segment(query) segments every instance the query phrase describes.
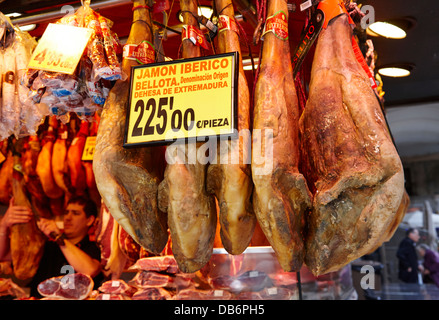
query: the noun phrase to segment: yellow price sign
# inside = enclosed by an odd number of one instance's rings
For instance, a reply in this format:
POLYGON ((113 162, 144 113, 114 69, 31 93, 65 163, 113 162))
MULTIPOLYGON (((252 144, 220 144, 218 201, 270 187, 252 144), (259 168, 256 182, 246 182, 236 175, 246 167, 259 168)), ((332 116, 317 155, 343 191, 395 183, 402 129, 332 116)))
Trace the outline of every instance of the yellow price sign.
POLYGON ((83 151, 82 158, 83 161, 89 161, 93 160, 94 153, 96 144, 96 136, 90 136, 86 138, 86 140, 83 151))
POLYGON ((131 71, 130 98, 126 122, 124 147, 129 147, 146 144, 166 144, 177 140, 193 138, 216 136, 237 136, 237 106, 238 52, 167 62, 155 63, 133 67, 131 71))
POLYGON ((32 55, 27 68, 70 74, 73 74, 80 59, 89 40, 92 33, 91 29, 72 26, 59 24, 51 24, 48 25, 32 55))

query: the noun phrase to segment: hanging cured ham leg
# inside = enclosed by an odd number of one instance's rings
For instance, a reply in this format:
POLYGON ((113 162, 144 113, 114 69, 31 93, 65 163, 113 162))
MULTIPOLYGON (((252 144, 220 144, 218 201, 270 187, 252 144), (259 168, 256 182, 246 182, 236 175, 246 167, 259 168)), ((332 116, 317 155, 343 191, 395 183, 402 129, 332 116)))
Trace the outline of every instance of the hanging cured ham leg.
POLYGON ((256 218, 251 203, 251 195, 253 188, 253 183, 251 179, 250 158, 250 96, 247 82, 242 65, 242 59, 238 31, 234 17, 234 11, 231 0, 217 0, 215 3, 217 11, 221 13, 220 18, 221 23, 218 38, 218 53, 239 52, 238 103, 238 129, 240 136, 238 140, 229 141, 224 149, 218 147, 218 151, 216 161, 209 165, 207 180, 207 190, 215 194, 219 205, 219 216, 221 241, 225 249, 232 254, 240 254, 246 249, 251 240, 256 222, 256 218), (232 159, 239 157, 239 163, 231 163, 232 159), (223 163, 223 159, 227 159, 228 163, 223 163))
MULTIPOLYGON (((22 280, 32 278, 35 274, 37 270, 44 251, 44 246, 46 239, 42 232, 38 228, 35 219, 25 223, 16 224, 11 227, 10 246, 14 274, 17 278, 22 280)), ((31 204, 26 189, 23 173, 19 171, 22 165, 20 155, 23 149, 22 142, 16 142, 14 146, 14 167, 12 181, 12 185, 14 204, 31 208, 31 204)), ((34 212, 35 216, 39 213, 34 212)))
MULTIPOLYGON (((197 271, 209 261, 213 250, 217 218, 215 202, 213 197, 207 194, 205 183, 206 175, 206 166, 198 161, 194 164, 190 164, 187 158, 187 154, 177 148, 167 149, 167 159, 173 160, 168 162, 165 172, 165 178, 160 186, 159 197, 161 208, 167 211, 172 243, 172 251, 181 271, 189 273, 197 271)), ((192 14, 197 14, 196 0, 181 0, 180 4, 183 14, 184 24, 198 27, 198 22, 192 14)), ((183 39, 182 48, 183 58, 200 57, 200 47, 196 46, 188 39, 183 39)), ((184 148, 185 144, 179 145, 184 148)))
POLYGON ((301 138, 305 164, 304 172, 314 195, 313 209, 308 222, 308 234, 306 240, 306 264, 315 275, 322 274, 337 270, 351 261, 368 253, 387 237, 393 223, 404 193, 404 180, 401 162, 390 136, 382 111, 370 83, 369 78, 356 59, 352 45, 352 29, 345 13, 333 19, 319 35, 312 68, 309 98, 300 121, 301 138))
MULTIPOLYGON (((157 254, 161 252, 165 246, 168 239, 166 215, 157 208, 157 192, 158 184, 163 176, 164 164, 164 153, 161 147, 153 147, 129 149, 123 148, 127 101, 129 94, 129 79, 131 66, 137 65, 136 60, 124 59, 123 64, 123 71, 129 78, 125 80, 118 80, 110 92, 103 109, 97 134, 95 152, 93 160, 93 168, 97 186, 105 204, 112 215, 117 221, 133 238, 137 242, 148 251, 157 254)), ((133 22, 127 44, 138 44, 145 40, 152 42, 152 23, 149 10, 146 8, 145 1, 137 1, 133 2, 133 22)))
MULTIPOLYGON (((259 223, 267 239, 273 248, 281 267, 286 271, 298 271, 303 264, 304 248, 302 231, 304 224, 304 213, 311 204, 310 195, 305 179, 298 171, 299 159, 298 121, 299 117, 297 94, 295 90, 289 49, 288 34, 276 29, 264 35, 263 47, 260 70, 255 89, 255 101, 252 150, 252 173, 255 189, 253 197, 253 205, 259 223)), ((275 16, 276 21, 267 19, 266 29, 280 24, 285 26, 282 31, 287 30, 288 13, 287 4, 284 0, 268 0, 267 17, 275 16)))

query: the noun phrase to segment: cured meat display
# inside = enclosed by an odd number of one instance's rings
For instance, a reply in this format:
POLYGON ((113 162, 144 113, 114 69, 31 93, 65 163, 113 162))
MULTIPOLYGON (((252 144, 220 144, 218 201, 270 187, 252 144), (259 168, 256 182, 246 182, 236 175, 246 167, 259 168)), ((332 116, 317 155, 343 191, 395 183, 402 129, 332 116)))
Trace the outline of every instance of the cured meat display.
MULTIPOLYGON (((275 251, 282 267, 286 271, 299 271, 303 262, 305 251, 305 245, 303 239, 303 232, 305 217, 305 211, 311 206, 311 196, 305 179, 299 171, 300 159, 298 121, 299 117, 298 102, 294 84, 289 45, 287 35, 281 34, 284 40, 274 33, 278 30, 269 30, 263 36, 263 49, 259 74, 255 87, 255 98, 253 128, 252 156, 252 175, 255 188, 253 196, 253 205, 258 222, 266 237, 275 251), (259 158, 255 158, 256 149, 261 151, 259 158)), ((287 3, 281 0, 268 0, 267 16, 278 20, 271 26, 279 22, 285 26, 288 19, 287 3)), ((267 18, 266 29, 269 24, 267 18)))
POLYGON ((79 130, 70 145, 67 152, 67 163, 70 179, 69 179, 71 187, 73 191, 76 195, 84 195, 86 191, 87 187, 87 180, 86 171, 84 166, 82 162, 82 156, 84 148, 86 141, 86 137, 89 136, 89 127, 90 125, 88 121, 82 121, 79 130))
POLYGON ((161 256, 159 257, 149 257, 140 259, 135 262, 130 268, 132 270, 155 271, 158 272, 165 272, 171 274, 175 274, 179 272, 179 270, 176 259, 172 256, 161 256))
POLYGON ((53 277, 46 280, 40 283, 37 288, 38 291, 43 297, 51 299, 81 300, 82 300, 88 297, 92 291, 94 284, 93 279, 89 276, 85 274, 79 273, 72 274, 68 274, 63 276, 53 277))
POLYGON ((125 281, 121 280, 111 280, 103 283, 98 289, 101 292, 105 294, 113 294, 131 296, 136 292, 136 288, 133 287, 127 284, 125 281))
POLYGON ((100 207, 97 227, 96 228, 96 240, 101 252, 101 264, 103 272, 106 276, 118 278, 124 270, 127 262, 127 257, 120 248, 118 239, 120 230, 119 224, 117 222, 110 213, 104 203, 100 207))
POLYGON ((31 69, 27 69, 22 78, 23 86, 26 90, 24 101, 26 105, 44 111, 46 115, 55 115, 66 123, 72 112, 84 120, 91 120, 95 112, 99 112, 106 99, 113 80, 124 78, 120 66, 119 60, 122 52, 122 48, 117 35, 111 29, 113 22, 94 11, 90 7, 90 1, 84 1, 83 5, 75 13, 66 15, 54 23, 59 24, 87 28, 92 31, 91 39, 73 74, 67 74, 59 72, 31 69))
POLYGON ((53 149, 54 143, 56 138, 53 125, 49 125, 49 127, 43 139, 40 154, 39 152, 37 167, 36 171, 41 182, 44 191, 47 197, 54 199, 59 198, 63 196, 63 191, 56 183, 54 179, 52 168, 52 161, 53 149))
MULTIPOLYGON (((37 173, 38 158, 41 151, 39 139, 37 136, 29 136, 25 143, 21 161, 22 165, 22 170, 24 177, 26 190, 27 190, 30 202, 35 213, 39 217, 48 218, 52 218, 52 215, 50 202, 50 198, 46 196, 40 180, 37 173)), ((57 215, 57 210, 52 213, 57 215)))
POLYGON ((309 97, 305 110, 300 120, 301 143, 304 172, 314 196, 312 211, 308 219, 308 232, 306 240, 306 265, 317 275, 337 270, 349 262, 368 253, 382 243, 388 235, 387 231, 393 223, 404 192, 404 175, 400 159, 391 138, 379 103, 371 87, 369 78, 357 61, 352 46, 352 31, 347 15, 343 14, 333 19, 319 36, 312 68, 309 97))
MULTIPOLYGON (((29 222, 25 223, 16 224, 11 227, 10 246, 14 275, 19 279, 29 279, 33 277, 36 272, 43 253, 43 248, 46 238, 41 231, 37 227, 35 219, 31 219, 29 222)), ((21 153, 23 146, 22 142, 16 142, 14 145, 14 168, 12 178, 12 193, 15 205, 25 206, 29 208, 32 208, 27 192, 23 174, 20 170, 21 166, 21 153)))
POLYGON ((162 288, 158 287, 151 287, 153 288, 148 288, 142 289, 133 294, 132 299, 135 300, 167 300, 171 299, 171 296, 169 292, 162 288))
POLYGON ((14 160, 12 150, 11 150, 9 141, 10 140, 6 139, 0 142, 2 145, 0 153, 6 158, 1 165, 0 172, 0 203, 7 205, 12 195, 12 186, 11 182, 13 170, 14 160))
MULTIPOLYGON (((162 177, 165 163, 164 154, 161 147, 153 147, 130 149, 123 148, 124 131, 125 125, 127 102, 129 94, 129 78, 125 80, 118 80, 110 92, 103 109, 97 135, 93 166, 97 187, 109 212, 132 238, 148 251, 158 254, 162 251, 168 240, 166 214, 160 211, 157 205, 158 184, 162 177)), ((132 24, 127 44, 138 44, 145 40, 152 40, 152 31, 148 27, 151 23, 150 12, 145 6, 145 1, 134 1, 133 6, 138 8, 133 11, 133 21, 138 22, 132 24)), ((135 60, 124 59, 122 67, 125 73, 130 74, 130 67, 138 64, 135 60)))
POLYGON ((234 18, 234 11, 231 0, 216 0, 215 4, 217 12, 221 12, 220 19, 221 23, 218 36, 218 53, 239 52, 238 103, 238 129, 240 136, 239 140, 228 141, 226 150, 219 148, 216 157, 216 161, 212 161, 208 168, 207 179, 207 190, 215 194, 218 201, 221 242, 226 250, 232 254, 240 254, 246 249, 252 238, 256 220, 251 203, 251 196, 253 189, 249 160, 251 156, 250 143, 251 139, 250 130, 250 95, 246 78, 243 69, 238 30, 234 18), (222 163, 223 159, 232 159, 233 155, 239 157, 239 163, 222 163), (234 22, 235 29, 228 27, 227 21, 231 26, 234 22))
POLYGON ((9 18, 0 13, 0 22, 1 20, 0 34, 2 35, 0 55, 0 74, 2 74, 2 78, 0 82, 0 117, 1 121, 0 126, 0 140, 6 139, 13 134, 16 138, 31 134, 35 134, 46 113, 42 112, 37 108, 26 103, 27 93, 27 88, 21 84, 21 78, 25 72, 32 53, 36 45, 36 41, 27 32, 23 32, 13 26, 9 18))
MULTIPOLYGON (((257 20, 252 23, 254 46, 260 51, 257 70, 247 32, 237 17, 242 4, 231 0, 215 0, 212 18, 203 17, 197 0, 178 0, 182 31, 177 55, 184 63, 163 68, 172 58, 165 55, 162 41, 169 40, 166 32, 175 31, 167 23, 167 10, 172 11, 167 0, 134 0, 127 6, 133 19, 123 48, 113 28, 113 22, 90 8, 90 0, 85 0, 79 9, 60 18, 54 23, 91 29, 91 36, 73 74, 28 68, 28 63, 37 41, 14 26, 0 12, 0 204, 5 208, 11 204, 29 207, 35 216, 28 222, 10 226, 10 259, 0 265, 0 269, 22 281, 32 278, 38 269, 47 239, 35 223, 41 218, 53 219, 62 230, 62 217, 68 200, 75 196, 87 196, 97 204, 98 216, 87 235, 100 248, 100 269, 105 280, 99 283, 86 273, 69 273, 42 281, 37 288, 44 300, 297 300, 304 289, 313 292, 312 297, 341 297, 345 289, 353 286, 349 263, 375 251, 393 237, 410 205, 409 195, 405 189, 403 167, 385 118, 382 96, 374 87, 374 46, 368 42, 369 67, 356 40, 361 41, 354 27, 353 10, 361 15, 356 4, 350 3, 347 12, 343 0, 310 1, 298 10, 285 0, 255 0, 257 20), (299 45, 295 55, 291 55, 296 18, 307 16, 301 38, 315 26, 316 35, 299 45), (220 87, 230 91, 231 116, 207 103, 220 87), (192 138, 192 132, 215 128, 215 132, 224 132, 220 124, 229 120, 237 138, 214 136, 192 138), (147 131, 149 124, 162 137, 190 123, 189 137, 168 143, 147 131), (128 144, 132 113, 138 113, 134 131, 136 137, 150 135, 155 139, 128 144), (243 69, 248 53, 252 62, 252 78, 243 69), (189 106, 199 92, 203 105, 189 106), (141 65, 145 67, 135 82, 131 77, 141 65), (155 18, 163 12, 165 17, 163 25, 155 18), (308 52, 312 52, 312 65, 306 65, 308 52), (214 78, 216 87, 203 85, 214 78)), ((25 294, 0 277, 0 297, 24 299, 25 294)))
POLYGON ((53 150, 51 162, 53 178, 57 186, 63 190, 64 194, 68 197, 72 193, 69 179, 68 178, 68 168, 66 159, 69 142, 68 139, 68 130, 67 125, 61 122, 58 127, 56 139, 53 145, 53 150))
MULTIPOLYGON (((172 242, 172 251, 182 272, 194 272, 200 269, 209 261, 213 248, 217 223, 217 215, 214 197, 208 194, 206 190, 206 166, 198 161, 194 164, 189 163, 185 150, 186 146, 183 144, 171 151, 167 150, 167 156, 173 160, 166 167, 164 179, 160 186, 159 201, 162 211, 167 211, 168 221, 172 242)), ((183 14, 184 25, 191 25, 198 29, 198 22, 196 18, 198 5, 195 0, 181 0, 180 4, 183 14)), ((188 39, 182 39, 182 53, 183 59, 197 57, 201 55, 200 47, 194 44, 188 39)), ((198 148, 201 143, 197 143, 198 148)))
POLYGON ((7 278, 0 278, 0 300, 14 299, 18 299, 26 297, 26 295, 25 291, 12 281, 11 279, 7 278))

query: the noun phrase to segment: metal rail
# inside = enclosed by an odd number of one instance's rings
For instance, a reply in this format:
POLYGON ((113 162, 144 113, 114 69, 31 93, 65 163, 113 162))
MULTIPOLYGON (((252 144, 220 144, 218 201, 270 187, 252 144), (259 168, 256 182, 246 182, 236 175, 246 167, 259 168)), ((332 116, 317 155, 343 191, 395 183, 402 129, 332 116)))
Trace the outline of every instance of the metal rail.
MULTIPOLYGON (((58 19, 64 16, 68 13, 70 13, 66 10, 72 8, 73 12, 72 13, 81 7, 81 3, 73 6, 71 5, 60 7, 55 10, 41 13, 35 14, 28 16, 19 17, 11 20, 14 25, 20 26, 24 25, 42 23, 58 19)), ((91 3, 90 6, 93 10, 101 9, 105 9, 117 7, 130 3, 132 3, 132 0, 104 0, 91 3)))

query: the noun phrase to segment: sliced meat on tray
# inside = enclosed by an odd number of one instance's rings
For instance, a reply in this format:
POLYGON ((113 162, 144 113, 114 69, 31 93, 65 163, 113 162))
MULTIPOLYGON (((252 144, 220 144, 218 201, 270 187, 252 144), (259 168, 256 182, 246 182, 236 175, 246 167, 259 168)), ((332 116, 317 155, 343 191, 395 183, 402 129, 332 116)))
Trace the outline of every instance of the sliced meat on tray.
POLYGON ((83 300, 89 296, 93 289, 94 283, 93 279, 89 276, 85 274, 79 273, 74 273, 63 276, 53 277, 46 280, 40 283, 37 288, 38 292, 43 296, 47 298, 61 299, 74 300, 83 300))

